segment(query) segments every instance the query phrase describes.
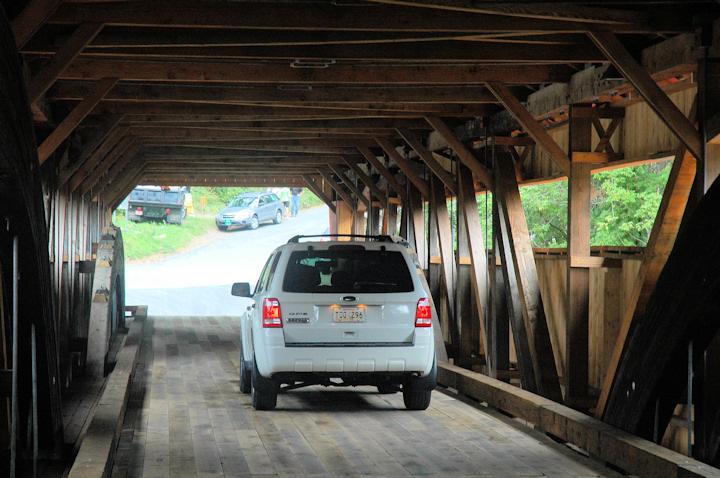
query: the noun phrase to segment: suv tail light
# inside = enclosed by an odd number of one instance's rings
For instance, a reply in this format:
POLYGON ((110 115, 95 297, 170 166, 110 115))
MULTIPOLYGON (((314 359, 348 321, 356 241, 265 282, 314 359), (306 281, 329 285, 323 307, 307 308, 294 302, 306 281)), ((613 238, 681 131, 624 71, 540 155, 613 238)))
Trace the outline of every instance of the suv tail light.
POLYGON ((415 327, 430 327, 432 324, 432 317, 431 306, 430 302, 428 298, 423 298, 418 301, 416 313, 415 327))
POLYGON ((279 302, 277 299, 267 298, 263 302, 263 314, 262 316, 264 328, 273 328, 282 327, 282 320, 279 302))

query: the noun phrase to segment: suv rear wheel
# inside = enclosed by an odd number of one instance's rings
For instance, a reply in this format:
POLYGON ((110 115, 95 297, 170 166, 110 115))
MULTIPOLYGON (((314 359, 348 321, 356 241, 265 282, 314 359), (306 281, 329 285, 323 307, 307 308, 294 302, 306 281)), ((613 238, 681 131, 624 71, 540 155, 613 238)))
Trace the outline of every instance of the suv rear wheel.
POLYGON ((408 410, 424 410, 428 408, 431 400, 431 390, 419 390, 409 387, 403 389, 403 400, 405 405, 408 410))
POLYGON ((252 369, 244 359, 243 349, 241 345, 240 355, 239 388, 241 393, 250 393, 251 389, 252 369))
POLYGON ((256 360, 253 360, 251 386, 251 405, 257 410, 271 410, 276 407, 277 399, 277 385, 274 380, 262 377, 257 369, 256 360))

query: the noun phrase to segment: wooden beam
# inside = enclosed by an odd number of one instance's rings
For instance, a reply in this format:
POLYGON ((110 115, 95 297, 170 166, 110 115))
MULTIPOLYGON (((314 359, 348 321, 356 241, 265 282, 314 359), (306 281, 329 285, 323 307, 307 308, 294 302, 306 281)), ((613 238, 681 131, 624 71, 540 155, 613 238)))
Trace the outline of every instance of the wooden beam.
MULTIPOLYGON (((533 356, 530 350, 530 344, 529 333, 525 323, 523 308, 521 301, 521 290, 518 284, 514 255, 514 248, 511 239, 509 212, 502 196, 502 188, 498 187, 496 182, 496 188, 493 194, 493 224, 497 226, 493 228, 493 234, 495 238, 494 245, 497 251, 497 256, 500 260, 503 290, 498 290, 497 283, 493 285, 493 294, 499 295, 504 292, 502 299, 507 309, 522 387, 529 392, 537 394, 539 389, 537 383, 533 356)), ((494 298, 493 305, 501 308, 503 304, 498 304, 494 298)), ((493 311, 496 320, 498 319, 497 312, 493 311)), ((497 325, 493 333, 498 331, 497 325)))
MULTIPOLYGON (((515 17, 504 14, 498 15, 497 9, 522 8, 518 7, 496 7, 491 16, 476 12, 431 10, 426 8, 410 8, 406 6, 380 5, 368 9, 367 5, 295 4, 274 4, 270 7, 251 2, 223 2, 217 5, 200 6, 191 1, 155 1, 152 5, 140 4, 128 9, 124 2, 110 3, 65 4, 52 18, 52 22, 75 24, 90 21, 105 23, 109 25, 158 27, 170 25, 189 28, 226 28, 289 30, 293 31, 304 30, 333 31, 448 32, 455 35, 459 31, 483 34, 490 32, 535 31, 558 32, 584 32, 588 29, 590 18, 611 18, 638 19, 645 18, 644 14, 615 10, 613 14, 604 8, 602 17, 595 15, 587 18, 588 9, 576 19, 558 17, 558 11, 552 7, 543 7, 546 12, 554 11, 550 19, 526 14, 521 22, 515 17)), ((657 29, 639 21, 607 22, 603 19, 595 28, 620 32, 655 33, 657 29)), ((575 10, 572 6, 568 6, 568 13, 575 10)))
POLYGON ((529 63, 590 63, 604 61, 604 56, 583 34, 564 45, 542 44, 523 44, 519 38, 517 43, 486 42, 479 41, 464 41, 460 47, 460 41, 468 37, 461 37, 457 40, 434 39, 399 42, 328 44, 250 45, 206 45, 138 47, 104 47, 88 51, 88 56, 100 54, 105 58, 128 58, 151 59, 162 57, 175 57, 217 59, 273 59, 293 62, 312 61, 323 65, 330 58, 337 61, 391 61, 395 63, 427 62, 504 63, 508 62, 529 63))
POLYGON ((390 159, 397 164, 411 183, 426 197, 430 197, 430 189, 429 185, 412 167, 407 160, 400 155, 391 141, 384 138, 376 138, 377 142, 388 155, 390 159))
POLYGON ((529 348, 539 394, 558 402, 562 400, 560 385, 541 295, 536 266, 528 229, 511 158, 509 155, 498 155, 495 162, 496 172, 496 190, 500 189, 506 215, 505 219, 519 290, 523 316, 528 337, 529 348))
POLYGON ((351 196, 343 189, 341 185, 334 180, 331 175, 322 169, 318 169, 319 173, 325 180, 336 192, 346 203, 354 212, 356 209, 356 205, 351 196))
POLYGON ((104 78, 99 81, 91 95, 74 108, 70 113, 46 139, 38 148, 39 163, 42 165, 57 148, 95 107, 101 100, 106 93, 115 85, 118 80, 117 78, 104 78))
POLYGON ((134 158, 142 145, 136 144, 136 138, 131 136, 126 136, 113 150, 110 154, 106 156, 102 162, 74 189, 71 181, 69 187, 70 193, 76 189, 80 190, 81 195, 85 195, 89 190, 95 186, 101 177, 107 173, 113 166, 131 153, 130 159, 134 158))
POLYGON ((404 201, 407 197, 405 186, 395 179, 394 175, 389 171, 385 165, 381 163, 373 153, 367 147, 357 147, 360 152, 373 167, 384 177, 386 181, 398 194, 404 201))
POLYGON ((454 176, 448 171, 434 158, 432 153, 426 149, 413 133, 404 129, 397 129, 398 132, 408 144, 421 158, 428 166, 435 176, 437 176, 447 188, 455 194, 457 194, 457 186, 454 176))
MULTIPOLYGON (((237 119, 264 119, 268 116, 281 118, 332 117, 348 118, 361 117, 415 118, 430 114, 438 114, 448 117, 486 116, 496 111, 496 107, 479 104, 457 105, 441 105, 417 103, 399 107, 387 106, 382 103, 376 103, 355 105, 345 104, 333 105, 315 104, 292 105, 272 104, 268 105, 242 104, 234 101, 229 104, 200 102, 123 101, 104 101, 100 111, 108 113, 118 113, 130 115, 204 115, 213 117, 224 116, 233 116, 237 119)), ((282 78, 277 80, 282 84, 282 78)))
POLYGON ((442 181, 434 176, 431 180, 432 199, 429 213, 435 217, 442 265, 443 279, 446 294, 450 327, 456 328, 455 285, 456 274, 453 247, 452 227, 447 207, 447 199, 442 181))
MULTIPOLYGON (((424 200, 421 191, 411 184, 408 187, 408 201, 407 208, 409 211, 408 218, 409 226, 412 230, 412 236, 407 238, 413 246, 417 254, 420 267, 423 269, 427 269, 427 243, 425 229, 425 217, 423 209, 424 200)), ((422 276, 424 280, 424 274, 422 276)))
POLYGON ((311 175, 301 175, 310 190, 328 206, 331 211, 335 214, 336 212, 336 207, 332 200, 326 196, 322 190, 315 182, 311 175))
POLYGON ((488 189, 493 190, 493 182, 491 174, 477 159, 470 149, 466 147, 440 117, 432 116, 425 116, 426 120, 448 144, 459 158, 461 162, 471 169, 472 172, 488 189))
POLYGON ((487 257, 483 240, 483 233, 479 215, 472 172, 467 166, 460 165, 458 169, 458 188, 459 192, 458 203, 458 209, 461 211, 467 237, 467 243, 471 261, 472 285, 476 308, 478 315, 475 319, 479 324, 479 340, 483 350, 488 368, 488 374, 492 374, 496 366, 491 360, 489 353, 487 330, 485 324, 485 316, 489 306, 487 257))
MULTIPOLYGON (((110 185, 117 180, 119 174, 135 160, 137 154, 141 147, 139 143, 135 142, 121 157, 120 159, 113 164, 102 178, 102 182, 99 181, 91 186, 93 189, 102 190, 106 189, 110 185)), ((81 192, 82 195, 87 194, 87 190, 81 192)))
POLYGON ((94 23, 83 23, 76 29, 70 37, 60 48, 54 56, 41 66, 38 72, 30 81, 28 85, 28 98, 30 103, 35 103, 52 85, 67 67, 98 34, 104 26, 102 24, 94 23))
POLYGON ((58 169, 58 174, 57 185, 60 187, 65 184, 70 177, 79 169, 86 160, 88 160, 92 153, 105 142, 118 125, 122 119, 122 115, 112 115, 107 117, 91 137, 84 141, 82 149, 75 160, 71 163, 65 164, 61 163, 58 169))
MULTIPOLYGON (((306 90, 280 89, 271 86, 244 88, 222 85, 207 84, 202 88, 179 84, 152 85, 119 84, 106 96, 106 100, 133 101, 173 101, 207 103, 240 102, 271 104, 277 103, 288 106, 299 106, 305 104, 331 103, 336 104, 380 103, 387 104, 414 104, 437 103, 442 104, 465 103, 497 103, 497 99, 483 86, 471 85, 449 85, 443 88, 422 86, 412 87, 381 87, 383 86, 344 88, 331 86, 306 90)), ((88 91, 92 86, 90 82, 70 81, 57 81, 45 95, 52 100, 78 100, 87 96, 88 91)))
POLYGON ((64 0, 31 0, 17 17, 12 22, 11 26, 16 45, 18 49, 22 49, 25 45, 40 28, 55 12, 64 0))
POLYGON ((566 303, 567 319, 566 325, 564 377, 565 385, 565 403, 570 406, 575 400, 588 398, 589 364, 589 327, 590 307, 589 303, 590 275, 588 268, 578 267, 572 259, 590 257, 591 173, 592 164, 576 161, 577 157, 591 150, 592 134, 592 120, 587 118, 578 118, 571 107, 570 114, 570 152, 572 161, 568 181, 568 247, 566 303))
POLYGON ((361 202, 368 208, 370 208, 370 201, 363 193, 354 182, 345 175, 341 168, 334 164, 330 164, 329 167, 341 180, 348 187, 352 193, 356 195, 361 202))
POLYGON ((75 178, 79 181, 84 180, 90 172, 117 144, 126 134, 128 127, 115 128, 112 133, 108 134, 102 144, 86 159, 79 158, 73 166, 60 170, 58 176, 58 186, 60 187, 70 180, 71 178, 75 178))
POLYGON ((641 266, 629 297, 613 352, 609 362, 595 413, 598 418, 603 416, 610 392, 617 378, 619 367, 639 319, 644 312, 649 298, 674 246, 696 174, 697 162, 693 156, 682 147, 677 152, 663 195, 643 257, 641 266))
POLYGON ((347 165, 351 168, 356 175, 372 192, 376 198, 384 202, 386 200, 387 196, 364 171, 360 167, 357 162, 346 160, 347 165))
POLYGON ((635 88, 648 104, 675 135, 685 144, 690 152, 701 161, 704 157, 704 146, 699 133, 695 127, 668 97, 650 76, 612 33, 590 31, 589 36, 595 43, 613 63, 623 75, 635 88))
POLYGON ((498 99, 512 116, 516 119, 534 140, 538 144, 547 152, 561 171, 568 175, 570 171, 570 160, 567 155, 557 144, 553 139, 532 116, 528 111, 504 84, 497 82, 488 82, 487 85, 490 90, 498 99))
POLYGON ((113 75, 123 80, 144 81, 180 81, 273 84, 277 83, 310 85, 321 84, 364 84, 387 85, 391 84, 420 85, 435 84, 442 85, 477 84, 483 81, 538 84, 567 81, 567 70, 563 67, 544 65, 443 65, 401 66, 333 65, 326 69, 289 68, 284 65, 249 65, 219 62, 178 63, 155 61, 144 62, 77 58, 60 76, 64 79, 85 80, 89 78, 97 79, 113 75))
POLYGON ((439 10, 447 10, 471 13, 479 13, 519 17, 523 20, 530 18, 541 18, 556 21, 560 23, 564 21, 583 22, 588 22, 600 24, 627 23, 645 24, 649 20, 646 13, 605 8, 591 7, 580 5, 564 5, 560 10, 554 6, 546 6, 541 4, 521 5, 504 4, 498 5, 493 2, 470 0, 370 0, 377 3, 422 7, 427 7, 439 10))

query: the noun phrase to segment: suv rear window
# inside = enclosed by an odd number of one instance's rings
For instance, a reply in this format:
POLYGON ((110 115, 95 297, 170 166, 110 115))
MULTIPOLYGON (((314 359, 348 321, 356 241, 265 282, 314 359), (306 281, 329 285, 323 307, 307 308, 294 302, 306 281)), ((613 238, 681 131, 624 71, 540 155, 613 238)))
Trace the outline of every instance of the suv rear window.
POLYGON ((313 293, 335 292, 348 293, 356 293, 360 292, 371 293, 410 292, 414 289, 411 275, 402 253, 395 251, 383 251, 352 248, 354 249, 294 251, 290 256, 283 281, 283 291, 288 292, 313 293))

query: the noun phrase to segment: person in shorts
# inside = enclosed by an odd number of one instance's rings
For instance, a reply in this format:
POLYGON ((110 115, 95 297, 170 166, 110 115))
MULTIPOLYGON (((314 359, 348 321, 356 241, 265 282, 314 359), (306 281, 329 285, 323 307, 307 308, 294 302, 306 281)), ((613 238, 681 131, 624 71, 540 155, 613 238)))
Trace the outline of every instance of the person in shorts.
POLYGON ((286 219, 288 216, 288 212, 290 207, 291 193, 290 189, 288 187, 284 187, 279 190, 278 195, 280 199, 284 205, 284 218, 286 219))

